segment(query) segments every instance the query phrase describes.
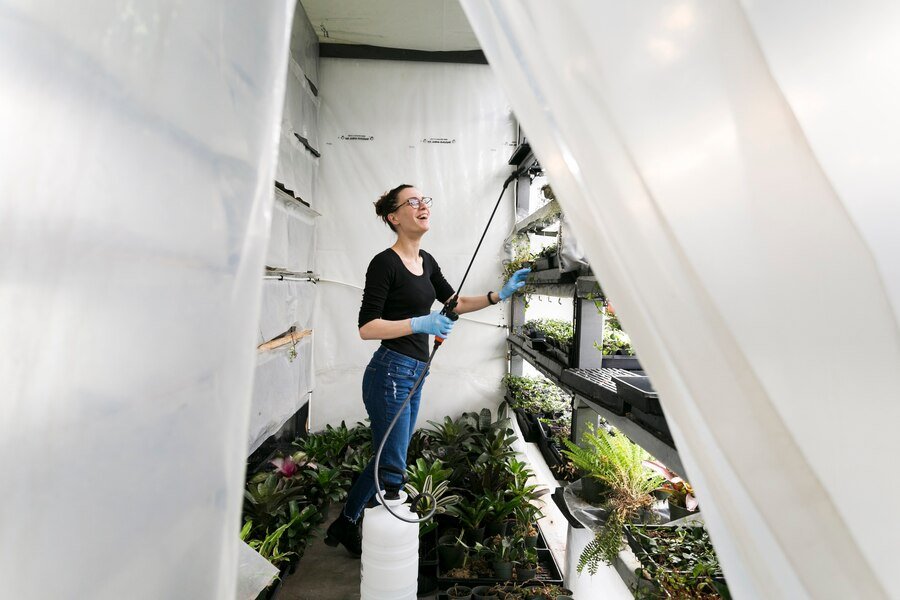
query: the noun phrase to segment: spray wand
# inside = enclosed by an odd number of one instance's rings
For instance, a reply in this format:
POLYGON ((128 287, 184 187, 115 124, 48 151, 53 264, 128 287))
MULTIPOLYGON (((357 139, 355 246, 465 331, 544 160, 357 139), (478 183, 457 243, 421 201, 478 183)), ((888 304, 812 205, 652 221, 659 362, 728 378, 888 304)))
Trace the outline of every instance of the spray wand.
MULTIPOLYGON (((425 515, 417 519, 408 518, 393 511, 387 503, 381 489, 380 478, 380 458, 388 437, 411 399, 420 386, 437 351, 445 340, 439 336, 435 336, 433 347, 424 368, 411 389, 402 405, 390 423, 379 445, 374 458, 374 479, 376 486, 376 493, 382 505, 397 519, 411 523, 420 523, 428 520, 435 514, 437 506, 431 493, 425 491, 412 499, 412 507, 414 511, 420 499, 424 498, 432 506, 425 515)), ((506 189, 512 181, 522 175, 525 171, 516 171, 508 177, 504 183, 500 194, 470 261, 460 284, 456 291, 445 303, 440 313, 454 321, 460 317, 455 311, 458 303, 459 295, 492 221, 496 213, 506 189)), ((400 496, 393 489, 389 499, 395 499, 400 496)), ((393 467, 385 467, 388 470, 396 472, 393 467)), ((400 472, 401 477, 405 474, 400 472)))

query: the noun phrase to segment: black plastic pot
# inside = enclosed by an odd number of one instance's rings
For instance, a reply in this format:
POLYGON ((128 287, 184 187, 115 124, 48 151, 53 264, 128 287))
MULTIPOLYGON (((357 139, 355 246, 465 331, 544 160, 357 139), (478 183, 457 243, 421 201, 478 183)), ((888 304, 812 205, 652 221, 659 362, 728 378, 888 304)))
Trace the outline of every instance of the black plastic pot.
POLYGON ((535 577, 537 572, 536 568, 530 569, 520 567, 516 569, 516 580, 521 582, 536 578, 535 577))
POLYGON ((508 561, 495 561, 491 564, 496 577, 501 580, 507 581, 512 579, 512 563, 508 561))
POLYGON ((483 585, 472 588, 472 596, 473 600, 497 600, 497 595, 490 592, 492 586, 483 585))
POLYGON ((601 504, 611 490, 610 486, 599 480, 593 477, 587 476, 581 478, 581 487, 583 499, 589 503, 595 505, 601 504))
POLYGON ((447 571, 458 567, 462 565, 465 557, 465 550, 461 547, 455 544, 443 543, 439 543, 437 549, 438 558, 439 564, 444 571, 447 571))
POLYGON ((697 513, 697 510, 691 511, 684 507, 673 504, 671 501, 668 503, 670 515, 671 520, 675 520, 683 518, 697 513))
POLYGON ((448 600, 468 600, 472 598, 472 589, 469 587, 460 585, 456 585, 449 588, 446 593, 448 600))
POLYGON ((546 257, 542 257, 535 260, 533 264, 534 264, 533 271, 542 271, 551 268, 550 259, 546 257))

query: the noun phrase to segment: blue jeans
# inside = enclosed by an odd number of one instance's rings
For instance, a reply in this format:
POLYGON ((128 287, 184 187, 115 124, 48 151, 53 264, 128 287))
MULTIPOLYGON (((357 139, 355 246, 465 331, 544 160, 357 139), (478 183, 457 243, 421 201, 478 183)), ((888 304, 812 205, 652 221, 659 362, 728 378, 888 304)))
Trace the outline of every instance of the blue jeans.
MULTIPOLYGON (((426 363, 380 346, 365 369, 362 385, 363 399, 370 421, 373 437, 373 451, 377 451, 391 421, 396 415, 415 382, 424 369, 426 363)), ((402 472, 406 470, 406 458, 409 441, 414 432, 424 380, 398 420, 386 442, 380 460, 381 468, 389 465, 402 472)), ((373 457, 350 490, 342 513, 355 523, 369 501, 376 493, 373 457)), ((387 472, 382 468, 380 479, 383 489, 386 481, 398 485, 402 479, 399 474, 387 472)))

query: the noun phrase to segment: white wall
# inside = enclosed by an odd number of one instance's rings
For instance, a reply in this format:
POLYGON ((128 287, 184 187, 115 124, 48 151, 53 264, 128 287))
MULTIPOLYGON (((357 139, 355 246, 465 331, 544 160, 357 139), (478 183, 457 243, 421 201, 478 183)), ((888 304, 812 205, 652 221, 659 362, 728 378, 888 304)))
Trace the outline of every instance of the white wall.
MULTIPOLYGON (((349 423, 366 418, 360 391, 362 372, 379 342, 363 342, 358 336, 357 319, 366 269, 372 256, 394 243, 390 230, 376 217, 372 204, 382 192, 401 183, 411 183, 436 199, 432 211, 432 227, 421 246, 435 256, 450 284, 457 287, 510 168, 506 163, 514 146, 515 128, 508 104, 487 66, 387 61, 320 59, 320 142, 322 150, 316 208, 323 214, 318 221, 317 264, 320 278, 315 340, 316 388, 310 410, 310 427, 314 430, 345 419, 349 423)), ((506 367, 505 330, 496 326, 505 322, 505 307, 497 306, 463 317, 437 356, 424 389, 419 422, 486 406, 495 407, 500 400, 499 383, 506 367)), ((508 190, 462 293, 481 294, 500 288, 502 242, 513 226, 514 202, 512 192, 508 190)))

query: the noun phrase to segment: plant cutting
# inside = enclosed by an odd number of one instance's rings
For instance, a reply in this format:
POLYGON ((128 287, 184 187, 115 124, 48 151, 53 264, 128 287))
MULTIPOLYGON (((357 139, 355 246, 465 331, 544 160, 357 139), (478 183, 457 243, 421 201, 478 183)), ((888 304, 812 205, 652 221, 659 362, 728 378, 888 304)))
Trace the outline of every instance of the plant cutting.
POLYGON ((664 478, 664 482, 656 491, 666 495, 668 500, 672 520, 679 519, 694 513, 698 510, 699 505, 694 493, 692 486, 662 464, 657 461, 647 460, 644 465, 664 478))

